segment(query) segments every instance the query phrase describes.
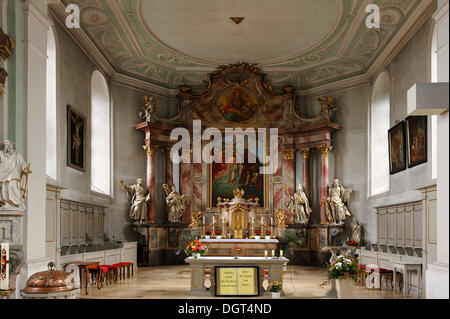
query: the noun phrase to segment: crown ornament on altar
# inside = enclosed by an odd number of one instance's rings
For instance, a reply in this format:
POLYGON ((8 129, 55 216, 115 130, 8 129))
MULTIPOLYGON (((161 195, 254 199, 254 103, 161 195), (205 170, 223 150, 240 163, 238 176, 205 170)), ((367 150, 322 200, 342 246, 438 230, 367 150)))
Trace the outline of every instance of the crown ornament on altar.
POLYGON ((245 192, 243 189, 236 189, 234 190, 233 191, 234 197, 237 198, 242 198, 245 192))

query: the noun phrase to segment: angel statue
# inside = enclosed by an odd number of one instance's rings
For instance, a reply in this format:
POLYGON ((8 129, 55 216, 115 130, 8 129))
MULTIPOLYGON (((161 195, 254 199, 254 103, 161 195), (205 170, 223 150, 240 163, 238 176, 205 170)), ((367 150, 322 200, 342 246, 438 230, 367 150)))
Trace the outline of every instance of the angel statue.
POLYGON ((335 179, 332 185, 328 187, 328 198, 324 199, 324 203, 326 206, 329 223, 334 224, 343 225, 346 218, 352 216, 347 206, 350 204, 350 198, 353 190, 349 188, 347 189, 343 187, 338 179, 335 179))
POLYGON ((192 212, 191 220, 191 224, 189 226, 190 229, 194 228, 198 228, 199 226, 199 220, 201 220, 203 215, 201 211, 196 210, 192 212))
POLYGON ((7 139, 4 143, 4 149, 0 151, 0 210, 7 210, 22 211, 26 209, 24 204, 27 192, 28 176, 31 173, 30 168, 30 164, 27 165, 23 158, 15 149, 15 144, 7 139))
POLYGON ((132 203, 130 210, 129 217, 139 223, 145 223, 148 219, 147 213, 148 209, 148 204, 151 200, 150 194, 146 194, 146 188, 144 182, 145 180, 138 178, 135 185, 127 186, 123 180, 119 179, 118 180, 122 187, 126 192, 128 201, 132 203))
POLYGON ((338 110, 338 107, 334 104, 335 100, 334 97, 330 96, 324 96, 318 99, 320 106, 321 104, 321 109, 320 116, 329 119, 334 112, 338 110))
POLYGON ((182 217, 185 211, 185 195, 181 195, 178 193, 175 184, 170 187, 165 183, 162 187, 166 194, 166 203, 169 210, 168 217, 169 222, 174 223, 182 223, 182 217))
POLYGON ((139 113, 139 117, 146 120, 147 122, 151 122, 152 117, 156 111, 156 106, 159 101, 159 98, 154 96, 144 96, 143 101, 144 105, 142 108, 142 112, 139 113))
POLYGON ((287 226, 286 226, 285 222, 287 218, 286 214, 285 213, 282 209, 278 209, 274 212, 275 218, 275 220, 277 225, 280 230, 282 230, 286 229, 287 226))
POLYGON ((293 214, 293 220, 295 224, 308 224, 312 211, 312 210, 309 204, 309 201, 303 189, 301 184, 298 184, 297 191, 293 196, 289 193, 288 187, 285 183, 284 186, 288 199, 285 204, 286 208, 288 208, 293 214))

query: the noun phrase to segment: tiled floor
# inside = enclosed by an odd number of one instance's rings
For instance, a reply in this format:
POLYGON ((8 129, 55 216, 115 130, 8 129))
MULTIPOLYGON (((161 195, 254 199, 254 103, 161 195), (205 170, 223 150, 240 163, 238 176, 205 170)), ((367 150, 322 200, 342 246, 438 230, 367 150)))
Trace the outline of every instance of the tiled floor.
MULTIPOLYGON (((194 299, 199 297, 188 296, 188 292, 190 287, 190 278, 189 267, 187 266, 165 266, 142 268, 135 272, 134 277, 115 283, 100 290, 94 287, 89 290, 89 295, 82 294, 80 298, 114 299, 194 299)), ((300 298, 305 299, 318 298, 327 299, 326 293, 331 289, 331 284, 321 288, 322 283, 327 280, 327 276, 326 269, 317 267, 289 266, 287 271, 284 275, 283 285, 287 296, 283 298, 300 298)), ((382 291, 376 290, 371 290, 364 287, 356 287, 354 294, 360 299, 402 299, 403 295, 400 293, 394 294, 392 290, 386 289, 382 291)))

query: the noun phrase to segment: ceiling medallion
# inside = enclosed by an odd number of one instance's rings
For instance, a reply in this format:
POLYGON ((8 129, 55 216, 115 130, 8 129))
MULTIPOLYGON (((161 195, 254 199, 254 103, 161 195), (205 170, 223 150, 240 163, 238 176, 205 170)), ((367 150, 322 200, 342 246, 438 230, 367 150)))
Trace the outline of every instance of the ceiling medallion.
POLYGON ((246 18, 244 17, 230 17, 231 20, 237 25, 238 25, 246 18))

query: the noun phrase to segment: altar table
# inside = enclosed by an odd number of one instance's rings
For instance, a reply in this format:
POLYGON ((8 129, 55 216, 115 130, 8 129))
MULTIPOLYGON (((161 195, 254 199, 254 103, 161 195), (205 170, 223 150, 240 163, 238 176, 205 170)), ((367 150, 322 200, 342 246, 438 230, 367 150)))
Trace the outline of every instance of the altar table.
POLYGON ((282 283, 283 277, 283 266, 289 262, 288 258, 256 257, 229 257, 208 256, 206 257, 200 257, 197 259, 190 257, 184 260, 190 265, 191 286, 190 295, 201 296, 215 296, 215 267, 257 267, 259 276, 258 280, 259 292, 259 296, 270 296, 269 290, 265 290, 263 286, 263 282, 270 283, 277 281, 282 283), (206 280, 210 281, 210 288, 205 287, 205 282, 206 280))
POLYGON ((208 249, 208 256, 221 256, 236 257, 234 256, 260 257, 264 256, 264 252, 267 250, 270 256, 272 250, 277 250, 278 240, 276 239, 206 239, 201 239, 200 242, 205 243, 208 249))

